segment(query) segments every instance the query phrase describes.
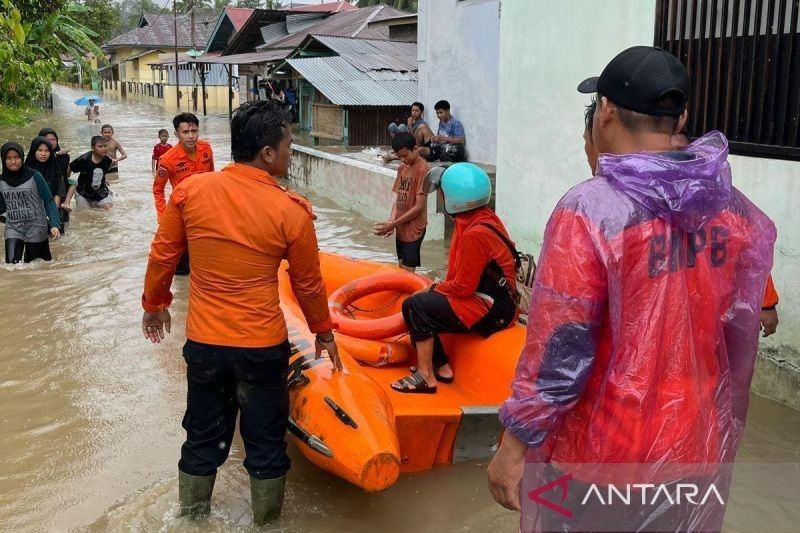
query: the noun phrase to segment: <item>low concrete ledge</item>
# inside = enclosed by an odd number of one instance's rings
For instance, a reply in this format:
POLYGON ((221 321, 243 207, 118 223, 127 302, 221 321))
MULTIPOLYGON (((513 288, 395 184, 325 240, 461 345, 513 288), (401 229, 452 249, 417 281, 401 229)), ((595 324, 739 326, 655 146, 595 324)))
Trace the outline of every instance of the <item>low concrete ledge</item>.
POLYGON ((800 353, 787 346, 777 347, 762 347, 757 357, 754 376, 751 387, 751 392, 768 399, 773 400, 800 411, 800 353))
MULTIPOLYGON (((392 191, 396 170, 294 143, 289 179, 301 186, 312 190, 331 199, 346 209, 350 209, 373 221, 382 221, 387 219, 396 196, 392 191)), ((436 210, 436 195, 429 195, 427 208, 428 220, 426 240, 444 240, 445 232, 444 216, 436 210)))

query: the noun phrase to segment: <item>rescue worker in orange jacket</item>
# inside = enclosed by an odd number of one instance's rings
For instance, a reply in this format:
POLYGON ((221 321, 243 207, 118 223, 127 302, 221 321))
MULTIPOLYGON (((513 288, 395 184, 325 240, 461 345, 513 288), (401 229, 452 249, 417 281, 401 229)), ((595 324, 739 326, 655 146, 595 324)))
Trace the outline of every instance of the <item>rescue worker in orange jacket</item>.
POLYGON ((683 127, 690 84, 686 70, 674 56, 658 48, 644 46, 627 49, 612 60, 599 78, 589 78, 578 87, 581 92, 595 93, 598 103, 591 134, 599 155, 596 176, 572 188, 558 203, 547 225, 533 290, 527 335, 510 396, 499 413, 506 428, 502 443, 488 469, 490 489, 498 503, 522 511, 521 530, 720 530, 725 508, 714 500, 695 506, 685 500, 645 500, 642 486, 660 486, 672 496, 679 484, 692 482, 698 491, 716 490, 725 500, 733 463, 743 432, 758 342, 759 320, 776 234, 774 223, 731 184, 727 139, 720 132, 710 132, 681 151, 672 151, 671 136, 683 127), (556 494, 543 507, 537 485, 555 469, 553 484, 562 484, 560 504, 556 494), (600 493, 630 489, 630 501, 611 506, 591 498, 591 486, 600 493))
POLYGON ((176 264, 187 247, 192 253, 192 264, 184 357, 187 362, 188 397, 183 425, 187 433, 179 464, 179 493, 181 514, 199 516, 208 513, 216 473, 229 454, 238 412, 246 457, 244 465, 250 476, 254 523, 263 524, 280 514, 289 459, 285 453, 289 403, 286 378, 290 348, 287 329, 280 307, 277 276, 282 260, 288 260, 291 282, 311 331, 317 334, 317 356, 327 350, 335 369, 341 368, 328 309, 327 296, 321 273, 311 205, 303 198, 282 188, 273 177, 288 173, 292 138, 287 118, 267 102, 241 105, 231 121, 231 143, 234 162, 218 172, 200 173, 176 186, 163 213, 151 248, 142 300, 144 311, 142 325, 144 336, 157 344, 170 329, 171 282, 176 264))
MULTIPOLYGON (((158 217, 166 210, 165 188, 168 181, 173 189, 185 179, 197 173, 204 172, 210 172, 214 170, 214 163, 213 152, 209 143, 198 138, 199 134, 199 120, 194 114, 186 112, 176 115, 173 119, 175 134, 179 142, 160 157, 152 189, 158 217)), ((187 251, 182 257, 176 268, 176 275, 189 275, 189 256, 187 251)))

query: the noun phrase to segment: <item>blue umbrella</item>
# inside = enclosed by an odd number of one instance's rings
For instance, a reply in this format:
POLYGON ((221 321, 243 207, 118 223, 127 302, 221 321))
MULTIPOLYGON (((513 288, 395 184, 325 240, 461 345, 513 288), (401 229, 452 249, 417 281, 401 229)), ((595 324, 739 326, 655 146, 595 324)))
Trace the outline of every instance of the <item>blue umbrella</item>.
POLYGON ((89 100, 93 100, 96 103, 102 103, 101 97, 92 95, 93 96, 83 96, 76 100, 75 99, 75 104, 80 106, 84 106, 89 104, 89 100))

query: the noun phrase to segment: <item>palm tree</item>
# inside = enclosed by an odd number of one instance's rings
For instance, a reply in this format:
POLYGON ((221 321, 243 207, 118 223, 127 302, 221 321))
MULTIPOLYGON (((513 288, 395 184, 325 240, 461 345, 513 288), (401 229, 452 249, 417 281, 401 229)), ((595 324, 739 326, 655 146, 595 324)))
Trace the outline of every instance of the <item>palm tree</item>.
POLYGON ((178 13, 189 13, 193 9, 198 10, 212 8, 214 4, 209 0, 177 0, 175 2, 178 13))
POLYGON ((237 7, 257 8, 266 9, 279 9, 282 5, 281 0, 237 0, 237 7))

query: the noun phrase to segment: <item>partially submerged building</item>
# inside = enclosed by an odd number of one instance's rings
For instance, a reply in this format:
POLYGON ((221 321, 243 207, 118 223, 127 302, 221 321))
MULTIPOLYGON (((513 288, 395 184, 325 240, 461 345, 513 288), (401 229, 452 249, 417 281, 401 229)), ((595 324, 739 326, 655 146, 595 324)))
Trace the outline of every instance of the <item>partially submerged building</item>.
POLYGON ((391 143, 387 127, 389 123, 404 121, 408 114, 410 105, 417 97, 417 74, 416 43, 320 35, 309 35, 275 70, 274 77, 288 80, 299 89, 299 120, 301 129, 308 131, 316 144, 369 145, 385 145, 391 143))
MULTIPOLYGON (((196 17, 194 21, 189 15, 153 14, 143 14, 136 28, 106 42, 102 47, 110 56, 110 65, 100 70, 103 91, 114 93, 121 97, 136 96, 163 98, 167 101, 176 101, 177 82, 180 81, 187 90, 182 91, 187 99, 196 98, 196 91, 193 95, 190 90, 196 73, 184 63, 175 68, 174 53, 185 54, 191 50, 203 49, 214 26, 215 20, 196 17), (170 67, 165 61, 171 54, 174 58, 170 67), (161 68, 152 69, 152 65, 166 65, 161 68)), ((212 73, 208 77, 222 79, 220 73, 212 73)))

